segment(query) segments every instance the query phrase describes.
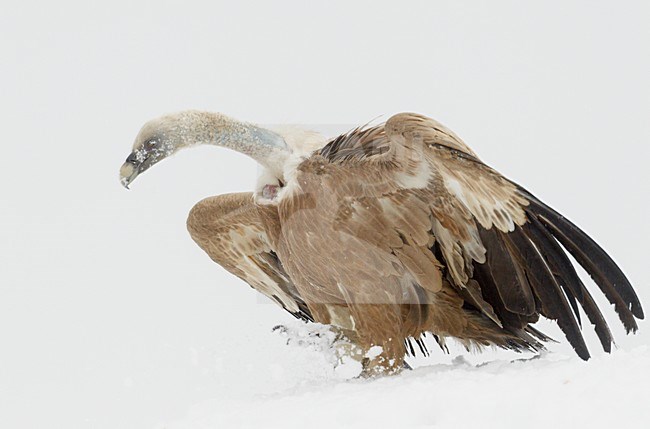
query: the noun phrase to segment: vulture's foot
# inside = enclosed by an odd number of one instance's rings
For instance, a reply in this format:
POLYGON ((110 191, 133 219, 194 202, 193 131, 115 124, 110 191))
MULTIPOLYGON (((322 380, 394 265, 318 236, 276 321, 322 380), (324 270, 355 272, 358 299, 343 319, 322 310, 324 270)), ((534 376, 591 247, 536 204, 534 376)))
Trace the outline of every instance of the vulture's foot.
POLYGON ((286 344, 312 348, 319 350, 330 348, 337 339, 337 333, 332 331, 328 326, 314 323, 296 323, 289 325, 277 325, 271 330, 286 338, 286 344))
POLYGON ((339 360, 342 356, 353 356, 361 353, 355 350, 355 346, 340 329, 332 326, 315 323, 297 323, 288 325, 277 325, 272 330, 286 338, 286 344, 310 348, 319 351, 333 351, 339 360))

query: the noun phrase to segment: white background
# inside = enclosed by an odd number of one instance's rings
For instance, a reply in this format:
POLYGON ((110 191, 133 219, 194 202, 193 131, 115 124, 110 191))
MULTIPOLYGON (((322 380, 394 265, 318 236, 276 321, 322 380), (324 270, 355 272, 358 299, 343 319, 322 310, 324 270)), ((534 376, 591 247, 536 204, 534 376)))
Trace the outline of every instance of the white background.
MULTIPOLYGON (((239 119, 261 123, 360 124, 401 111, 416 111, 438 119, 459 134, 485 161, 532 191, 588 231, 621 264, 649 310, 648 286, 650 95, 650 8, 643 1, 463 2, 417 1, 251 2, 183 1, 3 2, 0 13, 0 202, 0 428, 103 428, 220 427, 258 421, 281 426, 326 424, 330 421, 380 423, 407 418, 417 401, 417 419, 406 423, 444 425, 462 416, 465 422, 513 424, 562 408, 555 426, 592 418, 595 425, 607 423, 606 412, 631 423, 650 418, 641 401, 649 378, 648 326, 642 323, 640 335, 625 337, 616 325, 619 351, 605 358, 591 332, 585 334, 596 358, 583 366, 565 345, 551 346, 559 366, 523 365, 502 370, 460 369, 437 349, 429 362, 439 365, 404 375, 402 379, 365 383, 337 381, 313 351, 287 346, 270 328, 291 319, 277 307, 263 304, 250 288, 211 262, 190 239, 183 224, 190 207, 204 196, 253 189, 257 166, 240 155, 211 147, 187 151, 145 173, 128 193, 118 184, 117 173, 141 124, 160 114, 190 108, 223 112, 239 119), (437 402, 418 403, 441 387, 464 389, 437 402), (583 383, 563 397, 562 385, 578 372, 583 383), (483 411, 467 406, 454 415, 458 403, 488 403, 483 411), (548 397, 535 395, 544 378, 548 397), (491 403, 495 397, 509 398, 508 406, 491 403), (368 413, 372 400, 384 405, 368 413), (379 398, 382 387, 394 392, 379 398)), ((605 304, 607 320, 617 321, 605 304)))

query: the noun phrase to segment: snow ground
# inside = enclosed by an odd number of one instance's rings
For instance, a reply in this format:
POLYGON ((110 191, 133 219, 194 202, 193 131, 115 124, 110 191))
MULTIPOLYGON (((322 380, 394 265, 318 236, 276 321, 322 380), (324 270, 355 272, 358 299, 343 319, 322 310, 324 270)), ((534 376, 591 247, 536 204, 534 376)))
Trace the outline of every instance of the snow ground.
POLYGON ((284 357, 281 362, 265 362, 257 375, 239 378, 235 386, 227 387, 213 398, 192 407, 188 415, 178 421, 159 426, 170 429, 237 427, 417 427, 463 427, 510 428, 587 427, 592 428, 633 427, 650 420, 650 410, 647 404, 647 384, 650 380, 650 348, 645 345, 617 351, 612 355, 600 355, 586 364, 574 356, 561 354, 547 354, 538 358, 517 360, 458 355, 452 359, 434 358, 435 364, 423 366, 396 376, 369 380, 340 380, 318 353, 299 353, 284 357))
MULTIPOLYGON (((445 357, 435 348, 430 359, 410 359, 416 368, 393 377, 385 377, 371 380, 346 378, 353 375, 354 369, 340 373, 332 366, 328 354, 313 346, 282 350, 275 344, 255 358, 255 368, 247 368, 245 375, 224 386, 213 398, 191 407, 188 415, 177 421, 158 426, 167 429, 191 429, 234 427, 366 427, 370 428, 391 427, 451 427, 521 428, 576 427, 605 428, 635 426, 650 421, 650 410, 647 404, 647 384, 650 380, 650 347, 643 345, 615 351, 612 355, 600 354, 586 364, 575 356, 562 353, 547 353, 538 357, 501 352, 489 352, 485 355, 469 355, 454 348, 451 356, 445 357), (273 360, 264 358, 275 353, 282 354, 273 360)), ((232 366, 218 370, 227 378, 232 366)), ((303 325, 297 321, 292 326, 303 325)))

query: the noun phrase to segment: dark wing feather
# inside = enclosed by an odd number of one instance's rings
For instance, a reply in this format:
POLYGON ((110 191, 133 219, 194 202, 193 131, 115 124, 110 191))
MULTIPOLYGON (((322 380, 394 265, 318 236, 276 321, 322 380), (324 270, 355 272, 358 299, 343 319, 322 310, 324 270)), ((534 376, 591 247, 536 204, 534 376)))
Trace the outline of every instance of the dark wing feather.
POLYGON ((494 284, 505 308, 513 313, 528 316, 532 315, 536 310, 535 301, 530 285, 520 264, 515 258, 513 252, 507 247, 507 243, 504 239, 505 235, 493 228, 488 230, 479 227, 480 236, 486 251, 486 259, 485 266, 493 280, 490 284, 494 284))
POLYGON ((503 329, 503 326, 501 321, 495 312, 493 307, 490 303, 486 301, 481 290, 481 287, 475 279, 469 279, 465 287, 456 289, 461 295, 465 301, 480 311, 497 325, 503 329))
MULTIPOLYGON (((578 301, 593 325, 604 350, 610 352, 613 339, 608 325, 593 298, 578 276, 575 269, 559 244, 538 220, 535 216, 530 216, 530 223, 523 226, 524 231, 536 244, 538 248, 545 258, 558 283, 563 289, 567 297, 573 302, 578 301)), ((574 313, 579 314, 574 307, 574 313)))
POLYGON ((634 318, 643 319, 644 315, 640 302, 633 288, 621 270, 606 252, 587 235, 570 221, 525 191, 521 191, 529 198, 530 204, 527 210, 529 216, 536 217, 553 236, 569 251, 580 265, 586 270, 603 292, 615 309, 628 332, 639 329, 634 318))
POLYGON ((556 321, 579 356, 583 359, 587 360, 590 356, 576 319, 568 301, 546 262, 537 247, 519 226, 512 232, 507 234, 507 240, 512 243, 511 249, 525 269, 526 274, 539 305, 539 312, 545 317, 556 321))

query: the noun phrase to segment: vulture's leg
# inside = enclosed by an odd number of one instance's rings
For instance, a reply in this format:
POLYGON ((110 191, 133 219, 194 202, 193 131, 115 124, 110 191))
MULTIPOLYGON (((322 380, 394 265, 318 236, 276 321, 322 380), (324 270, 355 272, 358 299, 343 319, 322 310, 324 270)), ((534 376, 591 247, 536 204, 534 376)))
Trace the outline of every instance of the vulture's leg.
POLYGON ((405 348, 402 327, 401 309, 398 304, 386 304, 351 304, 350 309, 356 324, 356 338, 352 339, 363 352, 363 371, 362 376, 370 376, 400 372, 404 367, 405 348))
POLYGON ((235 275, 297 317, 304 320, 312 320, 311 314, 276 255, 267 234, 268 225, 275 224, 264 217, 271 217, 275 214, 267 209, 263 210, 253 202, 252 193, 238 193, 210 197, 199 202, 192 208, 187 221, 187 228, 194 241, 207 253, 210 258, 231 273, 235 275))

